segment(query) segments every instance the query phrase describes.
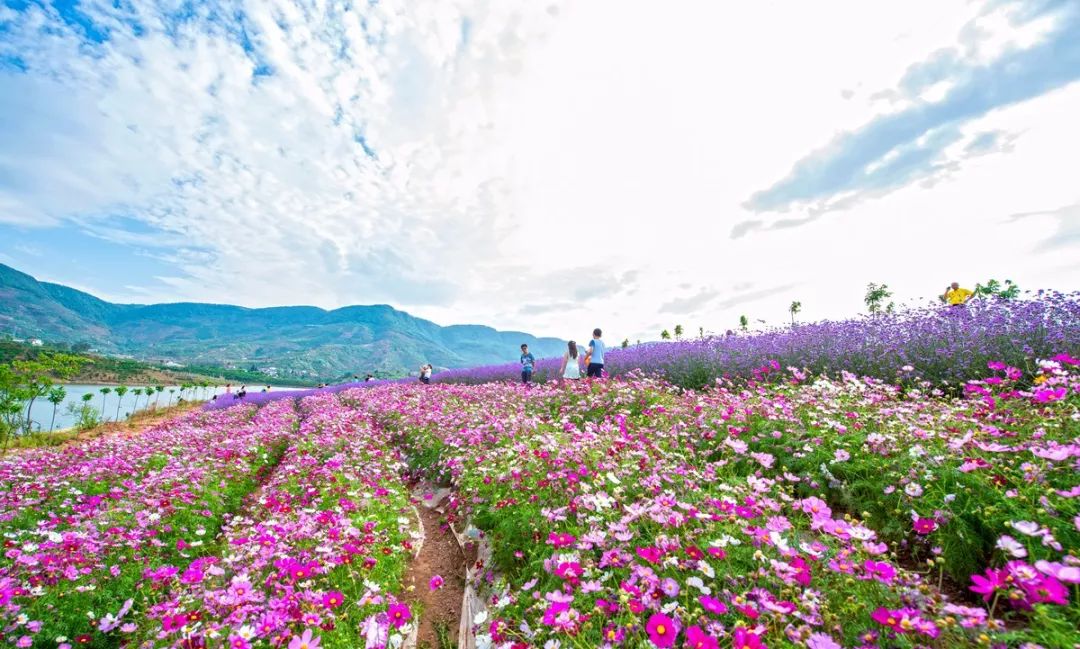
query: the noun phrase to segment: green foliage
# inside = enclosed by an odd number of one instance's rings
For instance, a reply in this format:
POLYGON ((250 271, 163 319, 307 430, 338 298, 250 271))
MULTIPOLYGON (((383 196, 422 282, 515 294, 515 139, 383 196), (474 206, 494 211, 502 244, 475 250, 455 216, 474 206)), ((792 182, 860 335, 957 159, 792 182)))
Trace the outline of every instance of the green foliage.
POLYGON ((660 336, 662 340, 669 340, 671 339, 671 335, 667 329, 665 329, 661 332, 660 336))
POLYGON ((681 340, 683 333, 683 328, 681 324, 677 324, 674 328, 674 335, 676 340, 681 340))
POLYGON ((54 390, 54 381, 67 379, 76 374, 83 363, 81 358, 64 353, 47 352, 38 354, 32 359, 16 359, 0 365, 0 449, 5 448, 12 435, 33 433, 30 411, 35 401, 40 398, 48 398, 55 406, 63 400, 62 388, 58 391, 54 390), (59 401, 52 400, 59 395, 59 401))
POLYGON ((739 326, 742 331, 748 331, 749 318, 745 315, 740 315, 739 320, 739 326))
POLYGON ((982 297, 1009 300, 1017 298, 1020 293, 1020 287, 1007 278, 1003 284, 996 279, 990 279, 985 285, 980 283, 975 285, 974 294, 975 297, 982 297))
POLYGON ((889 289, 887 285, 883 283, 879 285, 871 282, 867 285, 867 289, 863 299, 871 315, 883 312, 892 312, 895 306, 894 302, 885 303, 893 294, 889 289))
POLYGON ((800 301, 793 301, 789 307, 789 312, 791 315, 792 320, 792 324, 795 324, 795 317, 801 310, 801 306, 802 306, 800 301))

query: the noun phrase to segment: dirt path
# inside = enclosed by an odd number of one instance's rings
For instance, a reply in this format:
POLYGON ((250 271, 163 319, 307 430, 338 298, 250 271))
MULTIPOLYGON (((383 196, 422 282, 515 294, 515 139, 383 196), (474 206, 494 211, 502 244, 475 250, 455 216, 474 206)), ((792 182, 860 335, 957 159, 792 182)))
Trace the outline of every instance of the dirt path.
POLYGON ((419 556, 412 562, 406 575, 405 584, 407 589, 406 600, 412 608, 420 610, 420 623, 417 641, 417 649, 453 649, 457 647, 458 633, 464 589, 464 578, 465 560, 457 541, 437 508, 437 504, 420 498, 415 503, 423 525, 425 537, 419 556), (436 575, 441 576, 444 581, 443 585, 433 592, 430 587, 431 578, 436 575))

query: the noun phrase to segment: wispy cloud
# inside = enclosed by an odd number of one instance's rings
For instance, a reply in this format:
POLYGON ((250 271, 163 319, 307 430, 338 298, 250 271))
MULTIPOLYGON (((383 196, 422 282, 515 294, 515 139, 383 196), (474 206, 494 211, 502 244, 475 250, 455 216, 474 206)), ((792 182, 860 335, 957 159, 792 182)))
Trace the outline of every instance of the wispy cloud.
MULTIPOLYGON (((977 49, 981 36, 976 21, 965 30, 973 50, 965 54, 956 48, 944 49, 908 69, 897 89, 881 96, 890 98, 897 108, 868 121, 863 127, 838 135, 825 146, 799 160, 788 175, 771 186, 752 195, 746 206, 756 212, 784 211, 797 207, 827 209, 885 193, 937 175, 956 163, 944 153, 963 138, 961 125, 997 109, 1039 96, 1080 79, 1080 4, 1064 1, 994 3, 989 5, 981 18, 994 11, 1008 19, 1010 29, 1022 32, 1026 28, 1044 27, 1045 33, 1034 43, 1005 47, 1005 51, 988 62, 979 59, 977 49), (941 97, 922 97, 940 87, 941 97)), ((984 138, 968 145, 967 154, 984 153, 989 143, 984 138)), ((733 237, 745 234, 749 225, 733 232, 733 237)))

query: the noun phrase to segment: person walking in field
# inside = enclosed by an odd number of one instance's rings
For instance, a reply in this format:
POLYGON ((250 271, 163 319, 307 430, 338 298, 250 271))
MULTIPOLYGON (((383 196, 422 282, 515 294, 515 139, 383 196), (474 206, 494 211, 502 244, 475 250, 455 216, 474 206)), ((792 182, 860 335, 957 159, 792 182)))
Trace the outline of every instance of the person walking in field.
POLYGON ((420 367, 420 374, 419 378, 420 382, 426 384, 430 384, 430 380, 432 372, 432 366, 429 364, 425 364, 420 367))
POLYGON ((523 384, 530 384, 535 362, 535 357, 529 352, 527 344, 521 344, 520 348, 521 350, 520 362, 522 367, 521 374, 521 380, 523 384))
POLYGON ((973 291, 965 288, 961 288, 958 282, 954 282, 947 288, 946 292, 942 295, 942 299, 950 306, 962 306, 974 295, 973 291))
POLYGON ((602 334, 601 329, 597 328, 593 330, 593 337, 588 344, 589 350, 587 356, 587 377, 592 378, 602 378, 604 362, 605 345, 601 338, 602 334))
POLYGON ((569 341, 567 351, 563 357, 559 372, 559 376, 564 379, 577 380, 581 378, 581 372, 579 354, 577 346, 575 341, 569 341))

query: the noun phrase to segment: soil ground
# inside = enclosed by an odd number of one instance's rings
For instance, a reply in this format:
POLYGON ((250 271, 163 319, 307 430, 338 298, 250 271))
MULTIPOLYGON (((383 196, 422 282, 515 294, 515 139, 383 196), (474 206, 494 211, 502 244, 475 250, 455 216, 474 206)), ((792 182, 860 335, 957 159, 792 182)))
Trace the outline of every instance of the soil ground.
POLYGON ((458 633, 465 582, 464 577, 465 559, 453 533, 443 520, 443 514, 420 503, 416 505, 424 529, 425 539, 419 555, 411 564, 405 578, 406 600, 412 609, 420 611, 420 624, 417 639, 417 649, 452 649, 457 647, 458 633), (428 585, 433 575, 440 575, 444 580, 443 586, 433 592, 428 585))

